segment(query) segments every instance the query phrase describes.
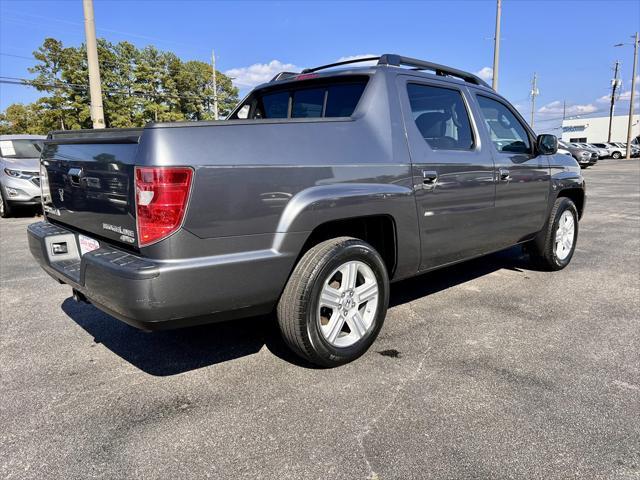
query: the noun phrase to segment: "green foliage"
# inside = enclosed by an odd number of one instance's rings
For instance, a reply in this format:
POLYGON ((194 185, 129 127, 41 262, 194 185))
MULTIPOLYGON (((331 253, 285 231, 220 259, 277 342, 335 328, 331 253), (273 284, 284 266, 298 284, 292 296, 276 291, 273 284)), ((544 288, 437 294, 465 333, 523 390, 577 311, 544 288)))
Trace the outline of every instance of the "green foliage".
MULTIPOLYGON (((141 49, 128 42, 111 43, 104 39, 98 39, 98 49, 105 121, 107 127, 119 128, 144 126, 148 122, 192 120, 205 120, 213 118, 213 91, 211 66, 205 62, 195 61, 183 61, 171 52, 161 51, 151 45, 141 49)), ((36 77, 29 83, 45 95, 30 105, 16 104, 9 106, 0 116, 0 133, 46 133, 50 130, 92 128, 88 84, 88 71, 85 46, 75 47, 65 47, 61 41, 48 37, 34 54, 37 64, 28 70, 36 77)), ((233 86, 230 78, 217 71, 217 88, 220 117, 227 115, 238 102, 238 90, 233 86)))

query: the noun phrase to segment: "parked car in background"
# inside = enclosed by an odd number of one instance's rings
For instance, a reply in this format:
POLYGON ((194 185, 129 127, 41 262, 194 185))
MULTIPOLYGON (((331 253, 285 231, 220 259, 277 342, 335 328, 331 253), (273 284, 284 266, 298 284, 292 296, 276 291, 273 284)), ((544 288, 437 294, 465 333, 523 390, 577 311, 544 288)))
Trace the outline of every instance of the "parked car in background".
POLYGON ((589 145, 585 143, 579 143, 571 142, 571 145, 577 148, 584 149, 589 151, 598 155, 598 160, 600 157, 600 153, 598 149, 589 145))
POLYGON ((598 155, 599 160, 600 159, 605 158, 609 155, 609 151, 608 150, 604 148, 600 148, 592 144, 584 143, 579 143, 576 145, 586 148, 594 150, 598 155))
POLYGON ((593 150, 575 146, 573 144, 559 140, 558 145, 559 147, 569 151, 571 154, 579 164, 581 168, 587 168, 587 167, 595 164, 598 160, 598 154, 593 150))
POLYGON ((14 207, 18 205, 40 205, 40 172, 39 159, 42 148, 42 141, 47 137, 35 135, 0 135, 0 217, 4 218, 10 216, 14 207))
POLYGON ((609 146, 609 149, 611 158, 616 159, 626 157, 626 146, 623 147, 622 144, 618 143, 609 142, 605 145, 609 146))
POLYGON ((562 148, 559 143, 557 152, 560 154, 569 155, 567 156, 572 156, 571 152, 570 151, 563 148, 562 148))
MULTIPOLYGON (((637 146, 632 143, 631 146, 631 152, 630 150, 631 157, 636 157, 640 156, 640 147, 637 146)), ((616 146, 621 149, 622 149, 623 155, 621 156, 626 157, 626 153, 627 145, 626 143, 618 142, 612 142, 612 144, 616 146)))
POLYGON ((611 156, 611 148, 608 144, 604 143, 592 143, 589 145, 591 145, 599 149, 606 151, 607 153, 605 158, 607 158, 611 156))
POLYGON ((389 298, 389 283, 521 243, 536 263, 546 270, 560 270, 569 264, 575 249, 584 203, 585 183, 575 159, 556 154, 558 140, 552 135, 536 135, 514 107, 474 74, 398 55, 382 55, 376 66, 330 70, 336 64, 284 75, 255 88, 225 121, 147 124, 144 128, 52 132, 44 147, 42 193, 46 221, 28 226, 30 252, 49 274, 72 287, 75 299, 85 299, 117 318, 147 331, 274 312, 286 343, 300 356, 321 366, 336 366, 357 358, 371 346, 384 322, 389 298))

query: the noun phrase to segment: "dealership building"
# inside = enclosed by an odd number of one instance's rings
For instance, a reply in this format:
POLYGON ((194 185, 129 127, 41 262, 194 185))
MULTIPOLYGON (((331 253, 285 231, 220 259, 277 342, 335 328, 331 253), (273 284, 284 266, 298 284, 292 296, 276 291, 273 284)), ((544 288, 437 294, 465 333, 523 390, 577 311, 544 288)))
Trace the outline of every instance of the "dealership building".
MULTIPOLYGON (((587 117, 568 119, 562 120, 562 140, 570 142, 595 143, 606 142, 608 138, 609 120, 608 116, 600 117, 587 117)), ((612 121, 611 138, 612 142, 627 142, 628 119, 628 115, 620 115, 614 116, 612 121)), ((633 115, 632 138, 640 136, 640 115, 633 115)))

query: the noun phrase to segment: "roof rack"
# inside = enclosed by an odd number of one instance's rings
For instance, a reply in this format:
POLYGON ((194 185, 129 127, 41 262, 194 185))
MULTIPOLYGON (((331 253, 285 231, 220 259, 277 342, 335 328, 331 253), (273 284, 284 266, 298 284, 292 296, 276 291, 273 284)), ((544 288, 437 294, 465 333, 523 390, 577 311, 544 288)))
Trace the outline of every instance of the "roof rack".
POLYGON ((469 83, 482 86, 489 87, 489 85, 477 76, 471 73, 446 66, 439 64, 401 56, 393 54, 384 54, 379 58, 378 65, 401 66, 410 66, 417 70, 423 70, 425 69, 434 71, 436 75, 443 76, 450 76, 457 77, 469 83))
MULTIPOLYGON (((302 70, 302 74, 310 73, 329 68, 348 64, 378 60, 377 65, 400 66, 406 66, 413 67, 414 70, 433 70, 437 76, 451 76, 459 78, 469 83, 490 88, 488 84, 474 74, 439 64, 393 54, 384 54, 378 57, 372 57, 358 58, 315 67, 302 70)), ((296 75, 289 72, 283 72, 275 76, 272 81, 290 77, 296 75)))
POLYGON ((364 58, 357 58, 325 65, 320 66, 312 68, 308 68, 304 69, 301 73, 305 74, 306 73, 310 73, 329 68, 337 66, 361 62, 378 60, 382 57, 366 57, 364 58))

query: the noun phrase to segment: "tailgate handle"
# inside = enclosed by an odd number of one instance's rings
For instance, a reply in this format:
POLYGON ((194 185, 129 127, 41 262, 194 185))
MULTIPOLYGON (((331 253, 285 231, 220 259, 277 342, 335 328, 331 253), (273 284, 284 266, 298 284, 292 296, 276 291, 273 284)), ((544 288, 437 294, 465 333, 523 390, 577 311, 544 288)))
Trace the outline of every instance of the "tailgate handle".
POLYGON ((82 172, 82 168, 70 168, 68 172, 68 175, 70 179, 71 184, 74 185, 79 185, 80 183, 80 177, 82 172))

